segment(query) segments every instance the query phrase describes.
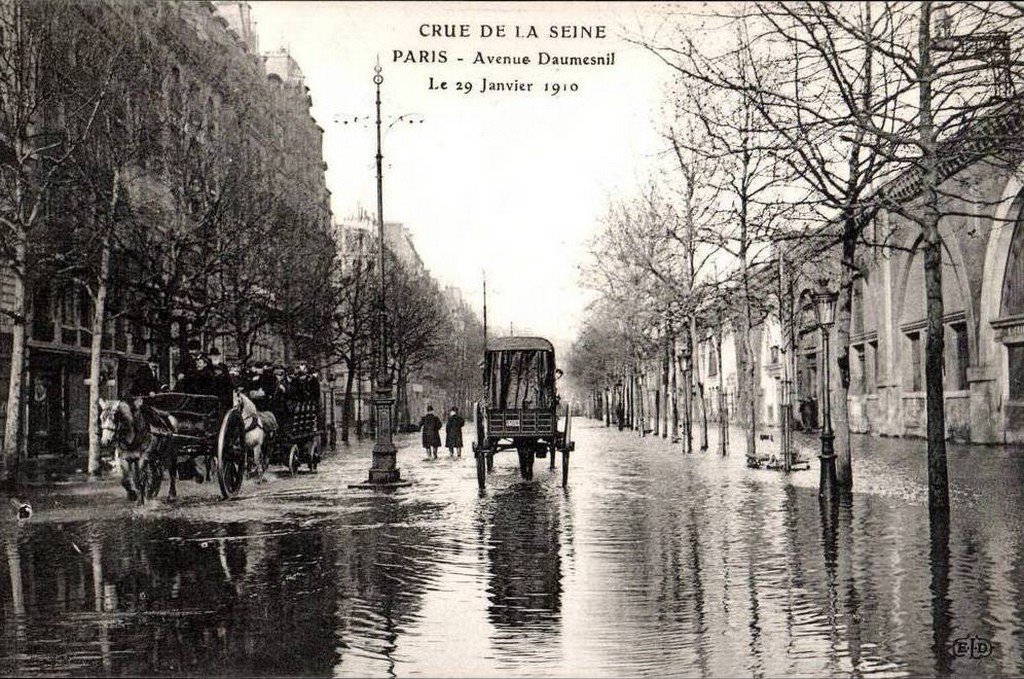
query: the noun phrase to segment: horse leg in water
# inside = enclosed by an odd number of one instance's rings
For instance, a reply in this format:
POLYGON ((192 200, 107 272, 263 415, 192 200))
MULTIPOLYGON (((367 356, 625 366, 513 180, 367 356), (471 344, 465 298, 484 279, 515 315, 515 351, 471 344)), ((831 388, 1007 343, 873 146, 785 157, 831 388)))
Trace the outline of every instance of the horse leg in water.
POLYGON ((137 506, 143 506, 145 502, 146 485, 145 480, 145 473, 144 465, 141 458, 137 457, 131 461, 133 483, 135 490, 137 506))
POLYGON ((162 456, 165 456, 168 462, 169 486, 168 499, 172 501, 176 500, 177 458, 177 452, 171 448, 169 439, 165 438, 161 440, 161 450, 162 456))
POLYGON ((133 486, 133 474, 131 461, 127 460, 122 454, 120 457, 121 483, 127 494, 128 499, 131 501, 137 500, 137 493, 133 486))

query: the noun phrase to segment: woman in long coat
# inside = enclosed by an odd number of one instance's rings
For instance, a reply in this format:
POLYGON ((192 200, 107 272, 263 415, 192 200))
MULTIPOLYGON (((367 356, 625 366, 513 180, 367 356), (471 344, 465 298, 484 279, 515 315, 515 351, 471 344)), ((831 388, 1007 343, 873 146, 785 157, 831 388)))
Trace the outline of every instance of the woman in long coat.
POLYGON ((421 419, 419 424, 422 431, 422 440, 423 446, 427 452, 428 459, 437 459, 437 451, 441 444, 439 433, 442 425, 441 421, 433 412, 433 406, 427 405, 427 412, 421 419))
POLYGON ((456 407, 452 407, 446 423, 446 431, 445 444, 449 451, 451 456, 455 456, 457 451, 458 458, 461 458, 461 453, 463 445, 462 434, 462 428, 464 424, 464 419, 459 415, 456 407))

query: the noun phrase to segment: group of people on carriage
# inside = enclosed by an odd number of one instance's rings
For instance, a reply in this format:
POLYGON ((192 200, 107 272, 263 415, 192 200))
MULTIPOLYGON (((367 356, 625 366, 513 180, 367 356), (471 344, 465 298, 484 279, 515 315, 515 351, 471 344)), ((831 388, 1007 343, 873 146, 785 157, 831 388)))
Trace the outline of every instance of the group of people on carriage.
MULTIPOLYGON (((215 348, 212 353, 190 352, 182 363, 174 391, 189 394, 217 396, 223 406, 231 406, 233 389, 240 388, 253 398, 257 398, 269 405, 274 405, 294 400, 318 400, 320 390, 318 373, 302 362, 293 368, 262 362, 253 364, 228 366, 214 360, 217 355, 215 348)), ((157 378, 157 359, 151 359, 147 364, 140 367, 129 384, 127 396, 134 399, 168 391, 168 386, 157 378)))

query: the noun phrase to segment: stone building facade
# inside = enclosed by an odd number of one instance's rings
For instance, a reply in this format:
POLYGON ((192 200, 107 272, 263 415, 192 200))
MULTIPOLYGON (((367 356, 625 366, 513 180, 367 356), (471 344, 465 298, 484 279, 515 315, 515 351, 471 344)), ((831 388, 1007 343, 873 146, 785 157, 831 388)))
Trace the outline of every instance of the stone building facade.
MULTIPOLYGON (((168 136, 184 131, 174 127, 176 114, 190 126, 184 130, 195 144, 215 144, 219 138, 237 129, 259 153, 246 161, 277 169, 273 178, 278 193, 298 196, 305 210, 301 218, 320 227, 327 238, 330 221, 330 195, 326 187, 321 147, 323 132, 310 115, 311 100, 298 65, 287 53, 260 54, 247 2, 183 2, 127 3, 101 1, 81 5, 83 19, 110 33, 111 50, 121 40, 150 45, 147 62, 136 65, 153 86, 130 102, 145 152, 125 175, 125 194, 138 204, 166 202, 169 167, 175 160, 160 153, 169 148, 168 136), (130 22, 133 31, 122 30, 130 22)), ((26 368, 23 436, 28 455, 66 452, 87 446, 89 342, 92 307, 87 294, 70 284, 51 285, 42 280, 34 286, 26 368)), ((103 341, 103 397, 122 394, 136 369, 155 351, 150 331, 121 316, 109 322, 103 341)), ((285 336, 269 328, 257 338, 252 360, 282 361, 295 357, 285 336)), ((8 383, 10 364, 10 324, 0 314, 0 382, 8 383)), ((204 349, 217 349, 229 361, 235 352, 230 340, 206 332, 200 339, 204 349)), ((163 379, 173 383, 180 352, 174 346, 163 379)), ((0 293, 0 303, 9 306, 12 278, 6 273, 0 293)), ((146 226, 157 231, 174 227, 158 221, 146 226)), ((6 388, 0 395, 0 414, 6 414, 6 388)), ((173 215, 176 208, 168 203, 160 214, 173 215)))
MULTIPOLYGON (((1024 443, 1024 164, 1013 171, 999 164, 978 163, 945 182, 940 233, 943 241, 944 375, 947 439, 971 443, 995 444, 1024 443)), ((923 437, 925 433, 924 359, 926 308, 919 228, 898 215, 882 212, 871 226, 873 242, 887 242, 891 246, 867 253, 854 284, 851 325, 849 413, 851 431, 881 435, 923 437)), ((753 334, 759 357, 758 420, 762 426, 776 426, 784 381, 791 381, 794 416, 806 428, 820 427, 822 335, 815 327, 809 297, 805 294, 800 303, 795 356, 788 355, 777 313, 753 334)), ((736 398, 735 336, 727 330, 722 343, 726 361, 725 387, 731 402, 736 398)), ((698 356, 714 390, 713 335, 701 342, 698 356)), ((799 278, 814 281, 821 264, 804 263, 799 278)), ((836 371, 833 351, 831 373, 836 371)))

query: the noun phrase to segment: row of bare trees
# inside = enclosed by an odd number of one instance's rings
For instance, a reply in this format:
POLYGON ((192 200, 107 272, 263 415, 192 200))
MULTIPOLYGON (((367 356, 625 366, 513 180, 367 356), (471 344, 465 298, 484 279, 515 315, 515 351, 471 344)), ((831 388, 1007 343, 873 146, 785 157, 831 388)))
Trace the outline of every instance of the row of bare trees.
POLYGON ((321 167, 302 145, 291 146, 293 113, 259 67, 234 44, 208 40, 201 25, 208 10, 185 4, 100 4, 68 0, 12 1, 0 7, 0 253, 10 281, 8 302, 4 307, 12 338, 2 468, 3 482, 14 479, 20 437, 28 335, 34 317, 53 316, 54 310, 38 301, 81 297, 77 313, 90 324, 90 472, 99 469, 97 419, 101 350, 115 323, 127 323, 147 339, 169 381, 171 352, 225 338, 245 363, 271 330, 285 337, 286 360, 316 354, 328 297, 315 294, 330 282, 334 261, 326 193, 308 166, 321 167))
MULTIPOLYGON (((465 411, 474 399, 480 376, 479 360, 483 353, 483 327, 474 311, 460 298, 445 297, 438 283, 428 272, 403 261, 389 250, 385 252, 387 347, 387 373, 397 392, 393 421, 399 429, 412 423, 416 417, 409 410, 408 386, 413 379, 429 382, 445 393, 450 403, 465 411)), ((348 443, 354 418, 354 406, 361 379, 376 379, 379 362, 378 324, 379 302, 378 241, 339 252, 339 263, 331 288, 334 301, 325 337, 330 367, 338 366, 345 375, 342 416, 339 426, 341 441, 348 443)))
MULTIPOLYGON (((636 358, 652 356, 651 333, 687 344, 720 332, 723 322, 735 333, 741 420, 747 422, 747 455, 754 454, 756 354, 752 333, 769 313, 790 325, 782 295, 769 294, 795 277, 799 288, 824 271, 838 280, 839 300, 835 328, 835 378, 832 383, 840 487, 850 489, 853 483, 847 402, 853 286, 869 259, 896 247, 895 235, 916 229, 923 255, 927 312, 925 360, 929 497, 933 509, 948 509, 943 388, 942 218, 953 215, 952 199, 966 199, 954 175, 982 159, 1011 172, 1020 159, 1020 49, 1024 20, 1018 4, 1005 2, 943 3, 926 1, 891 3, 746 2, 729 8, 696 9, 633 37, 674 74, 663 111, 666 166, 636 197, 615 203, 596 239, 587 281, 602 294, 588 326, 616 330, 636 358), (624 328, 616 325, 624 305, 633 311, 624 328)), ((608 377, 608 359, 598 352, 586 374, 594 389, 608 377)), ((687 384, 674 394, 673 403, 692 392, 687 384)), ((686 377, 699 385, 702 379, 691 371, 686 377)))

